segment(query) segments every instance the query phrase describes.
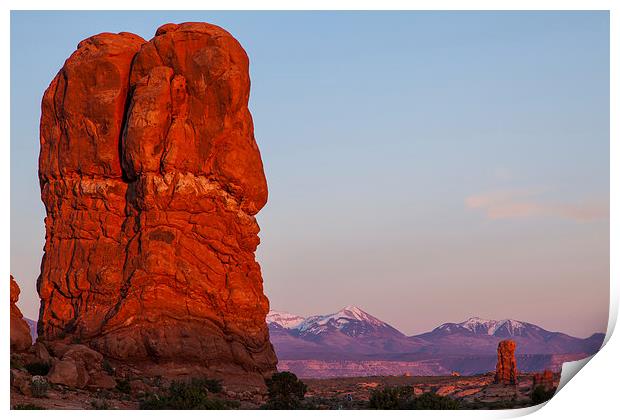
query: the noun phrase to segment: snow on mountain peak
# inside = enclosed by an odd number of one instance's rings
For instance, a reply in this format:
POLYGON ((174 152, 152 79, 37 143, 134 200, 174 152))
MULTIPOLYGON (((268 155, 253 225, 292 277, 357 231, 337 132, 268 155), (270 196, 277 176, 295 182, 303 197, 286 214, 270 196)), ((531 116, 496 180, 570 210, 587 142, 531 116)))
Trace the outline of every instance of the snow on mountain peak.
POLYGON ((336 313, 331 315, 334 318, 338 317, 347 318, 353 319, 361 321, 369 321, 373 322, 378 320, 359 308, 350 304, 349 306, 346 306, 336 313))
POLYGON ((347 325, 352 321, 360 321, 375 327, 390 327, 386 323, 370 315, 358 307, 349 304, 337 312, 326 315, 318 315, 309 317, 294 328, 301 332, 312 330, 318 332, 326 328, 328 324, 334 325, 339 329, 347 325))
POLYGON ((286 312, 274 311, 270 311, 267 315, 266 319, 267 323, 272 323, 280 325, 280 326, 288 329, 293 328, 303 322, 305 318, 303 317, 286 312))
POLYGON ((527 330, 540 330, 540 327, 524 322, 511 319, 496 320, 492 320, 475 317, 471 317, 464 321, 459 323, 446 323, 441 325, 436 329, 450 333, 460 329, 465 329, 476 334, 504 336, 522 335, 527 330))
POLYGON ((510 319, 496 320, 491 320, 475 317, 471 317, 465 321, 457 324, 455 324, 475 333, 485 333, 488 335, 495 335, 496 332, 502 328, 505 328, 507 335, 514 335, 526 327, 532 325, 523 322, 510 319))

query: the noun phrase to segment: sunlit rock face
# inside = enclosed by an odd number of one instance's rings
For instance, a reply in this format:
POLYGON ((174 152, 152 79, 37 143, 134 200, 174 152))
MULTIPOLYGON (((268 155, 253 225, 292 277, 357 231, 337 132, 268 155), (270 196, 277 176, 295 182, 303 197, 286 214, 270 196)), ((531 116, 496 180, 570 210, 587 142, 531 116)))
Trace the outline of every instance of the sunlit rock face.
POLYGON ((45 253, 38 285, 41 302, 39 333, 44 340, 79 339, 109 357, 124 360, 194 363, 216 370, 271 375, 277 363, 265 321, 269 303, 263 292, 260 268, 255 259, 259 228, 254 216, 267 202, 267 185, 248 107, 250 85, 247 54, 236 40, 223 29, 203 22, 163 25, 150 42, 130 33, 100 34, 81 42, 45 92, 42 104, 39 174, 43 201, 47 209, 45 253))
POLYGON ((497 352, 498 358, 495 377, 495 383, 510 385, 516 384, 517 380, 516 358, 515 357, 516 343, 512 340, 504 340, 499 343, 497 352))
POLYGON ((11 351, 19 352, 27 350, 31 347, 32 341, 30 333, 30 329, 21 312, 17 305, 20 293, 20 288, 11 274, 10 276, 10 347, 11 351))

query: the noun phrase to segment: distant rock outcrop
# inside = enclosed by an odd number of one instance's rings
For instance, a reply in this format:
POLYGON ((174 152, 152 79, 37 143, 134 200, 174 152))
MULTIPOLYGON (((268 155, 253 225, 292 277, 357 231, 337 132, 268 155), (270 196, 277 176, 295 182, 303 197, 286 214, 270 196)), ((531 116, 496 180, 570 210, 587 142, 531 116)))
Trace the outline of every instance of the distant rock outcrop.
POLYGON ((512 340, 503 340, 498 344, 497 355, 498 357, 495 376, 495 383, 508 384, 512 385, 516 384, 517 378, 516 358, 515 357, 516 343, 512 340))
POLYGON ((11 351, 24 351, 29 349, 32 344, 29 327, 24 319, 20 310, 16 304, 19 298, 20 290, 12 275, 10 275, 10 345, 11 351))
MULTIPOLYGON (((195 364, 221 372, 268 375, 275 371, 276 361, 265 321, 269 303, 263 292, 261 273, 254 254, 259 242, 259 228, 254 216, 267 202, 267 185, 248 107, 249 89, 248 58, 242 47, 227 31, 206 22, 162 25, 150 42, 130 33, 96 35, 81 42, 45 92, 42 104, 39 173, 42 197, 47 212, 45 253, 38 286, 41 302, 38 336, 46 341, 75 338, 113 359, 195 364)), ((79 378, 68 365, 57 371, 79 378)))
POLYGON ((554 380, 554 376, 552 371, 548 370, 545 370, 541 373, 534 373, 532 377, 532 389, 536 389, 537 387, 542 386, 545 390, 549 390, 555 387, 554 380))

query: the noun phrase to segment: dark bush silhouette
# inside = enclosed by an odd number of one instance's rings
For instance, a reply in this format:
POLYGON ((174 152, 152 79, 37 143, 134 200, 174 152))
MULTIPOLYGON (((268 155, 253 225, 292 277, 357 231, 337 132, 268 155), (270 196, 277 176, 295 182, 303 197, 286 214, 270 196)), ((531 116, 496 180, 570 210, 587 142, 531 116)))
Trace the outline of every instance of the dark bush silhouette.
POLYGON ((539 385, 532 391, 530 397, 533 405, 537 405, 550 400, 554 396, 556 389, 554 388, 547 390, 543 385, 539 385))
POLYGON ((395 410, 453 410, 461 408, 459 402, 448 397, 440 396, 433 393, 425 393, 415 397, 412 387, 406 386, 400 387, 388 387, 373 391, 369 399, 368 408, 372 409, 395 410))
POLYGON ((193 378, 192 383, 196 386, 201 386, 205 388, 212 393, 217 393, 222 392, 223 388, 222 385, 222 381, 218 379, 202 378, 193 378))
POLYGON ((385 410, 396 409, 405 409, 405 405, 409 403, 413 396, 413 390, 407 386, 401 387, 388 387, 381 389, 374 390, 371 394, 368 407, 371 409, 381 409, 385 410))
POLYGON ((115 370, 107 359, 104 359, 102 363, 102 368, 106 373, 110 375, 114 375, 115 371, 115 370))
POLYGON ((26 369, 31 375, 36 376, 36 375, 41 376, 46 376, 49 372, 51 367, 49 363, 43 362, 32 362, 34 363, 30 363, 25 366, 26 369))
POLYGON ((117 381, 116 390, 122 393, 129 394, 131 393, 131 385, 129 379, 118 379, 117 381))
POLYGON ((140 402, 140 409, 155 410, 173 409, 181 410, 186 409, 219 410, 239 407, 238 403, 208 396, 210 392, 213 393, 220 392, 222 388, 220 381, 209 379, 200 379, 194 378, 188 382, 180 381, 174 381, 163 395, 159 395, 155 393, 149 394, 140 402))
POLYGON ((414 403, 412 409, 423 410, 454 410, 459 409, 460 405, 459 402, 448 397, 438 395, 434 393, 424 393, 419 396, 414 398, 413 401, 414 403))
POLYGON ((298 409, 302 408, 304 397, 308 387, 291 372, 280 372, 274 374, 270 379, 265 380, 268 390, 268 399, 263 408, 270 409, 298 409))
POLYGON ((41 407, 33 404, 17 404, 12 407, 13 410, 43 410, 45 409, 41 407))

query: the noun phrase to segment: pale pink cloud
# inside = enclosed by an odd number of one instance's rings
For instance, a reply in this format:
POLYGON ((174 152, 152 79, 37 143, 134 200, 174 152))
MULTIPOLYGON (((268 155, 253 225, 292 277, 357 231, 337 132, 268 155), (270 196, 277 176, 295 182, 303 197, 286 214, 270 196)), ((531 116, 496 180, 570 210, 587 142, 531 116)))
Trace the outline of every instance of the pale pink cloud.
POLYGON ((465 198, 465 206, 470 209, 477 209, 483 211, 489 219, 507 219, 541 217, 556 217, 568 220, 584 222, 609 219, 609 203, 603 200, 593 200, 570 203, 558 203, 543 201, 540 196, 543 190, 503 190, 473 195, 465 198))

